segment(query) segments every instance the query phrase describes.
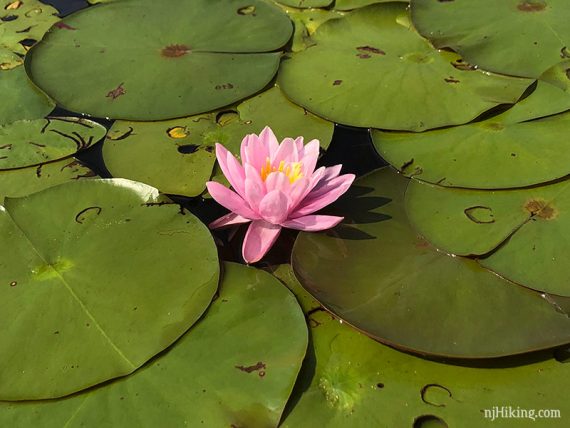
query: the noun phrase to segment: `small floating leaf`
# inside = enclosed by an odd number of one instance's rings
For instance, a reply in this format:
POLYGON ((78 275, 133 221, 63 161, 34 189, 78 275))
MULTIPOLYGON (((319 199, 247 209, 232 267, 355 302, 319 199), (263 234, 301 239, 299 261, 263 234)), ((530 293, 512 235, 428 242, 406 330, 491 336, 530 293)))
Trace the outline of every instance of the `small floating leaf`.
POLYGON ((4 171, 0 171, 0 204, 6 196, 13 198, 26 196, 44 189, 58 185, 66 182, 80 179, 96 177, 96 174, 90 169, 72 158, 66 158, 58 161, 31 167, 4 171))
POLYGON ((106 128, 95 122, 81 118, 48 118, 29 121, 18 121, 0 128, 0 170, 19 168, 36 165, 64 158, 89 147, 104 137, 106 132, 106 128))

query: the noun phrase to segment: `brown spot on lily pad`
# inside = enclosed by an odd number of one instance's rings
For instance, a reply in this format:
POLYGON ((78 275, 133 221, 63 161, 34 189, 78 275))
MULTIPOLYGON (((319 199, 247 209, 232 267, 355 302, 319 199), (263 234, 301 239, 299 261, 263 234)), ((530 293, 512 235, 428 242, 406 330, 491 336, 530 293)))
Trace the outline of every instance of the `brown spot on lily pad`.
POLYGON ((125 84, 123 83, 122 83, 118 85, 118 87, 108 92, 106 96, 107 98, 111 98, 114 100, 121 96, 125 95, 126 93, 126 91, 123 86, 125 84))
POLYGON ((382 50, 378 48, 370 46, 361 46, 356 48, 359 52, 371 53, 379 55, 386 55, 386 53, 382 50))
POLYGON ((444 82, 451 83, 460 83, 460 81, 456 79, 452 76, 448 76, 450 77, 443 79, 446 81, 444 82))
POLYGON ((13 287, 17 286, 17 281, 12 281, 10 284, 11 287, 13 287))
POLYGON ((542 1, 530 0, 525 0, 520 3, 517 7, 518 10, 525 12, 536 12, 544 10, 546 7, 546 2, 542 1))
POLYGON ((337 86, 341 85, 343 81, 341 80, 336 80, 333 82, 333 86, 337 86))
MULTIPOLYGON (((260 361, 255 364, 256 365, 246 366, 235 366, 235 368, 239 369, 239 370, 247 373, 251 373, 257 371, 262 371, 266 369, 266 365, 262 362, 260 361)), ((265 371, 264 373, 263 377, 265 375, 265 371)))
POLYGON ((55 25, 56 28, 70 30, 74 31, 77 29, 63 22, 57 22, 55 25))
POLYGON ((163 48, 161 52, 161 56, 168 58, 178 58, 183 56, 187 54, 191 50, 188 46, 181 44, 173 44, 175 45, 170 45, 163 48))
POLYGON ((540 218, 546 220, 552 220, 558 217, 559 212, 556 208, 543 199, 536 198, 527 201, 524 206, 525 211, 529 212, 532 216, 540 218))

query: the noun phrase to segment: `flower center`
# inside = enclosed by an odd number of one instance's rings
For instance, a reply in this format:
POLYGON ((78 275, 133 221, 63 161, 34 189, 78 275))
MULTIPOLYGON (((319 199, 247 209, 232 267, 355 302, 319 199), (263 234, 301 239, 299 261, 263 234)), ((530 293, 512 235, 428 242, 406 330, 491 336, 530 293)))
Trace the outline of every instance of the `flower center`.
POLYGON ((260 175, 262 180, 265 181, 271 172, 281 172, 285 174, 289 179, 290 183, 293 183, 303 177, 302 171, 301 170, 302 166, 301 162, 286 163, 285 161, 281 161, 278 166, 272 166, 271 161, 267 157, 265 165, 261 169, 260 175))

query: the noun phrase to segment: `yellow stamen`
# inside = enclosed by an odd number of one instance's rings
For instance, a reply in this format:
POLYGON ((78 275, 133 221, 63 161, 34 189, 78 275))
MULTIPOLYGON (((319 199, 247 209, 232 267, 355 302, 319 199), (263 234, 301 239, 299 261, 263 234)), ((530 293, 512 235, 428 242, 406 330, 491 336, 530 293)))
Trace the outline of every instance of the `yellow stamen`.
POLYGON ((262 181, 265 181, 269 175, 273 172, 283 172, 289 179, 290 183, 293 183, 303 177, 302 171, 301 170, 302 166, 302 162, 285 163, 285 161, 281 161, 277 167, 271 165, 271 161, 267 157, 265 165, 261 169, 260 173, 262 181))

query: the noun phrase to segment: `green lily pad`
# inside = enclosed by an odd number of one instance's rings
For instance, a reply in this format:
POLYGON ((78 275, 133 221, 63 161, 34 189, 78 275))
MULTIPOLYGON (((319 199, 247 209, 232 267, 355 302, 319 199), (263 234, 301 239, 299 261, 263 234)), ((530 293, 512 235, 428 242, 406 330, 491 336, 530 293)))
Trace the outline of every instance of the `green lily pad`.
POLYGON ((66 109, 101 117, 130 120, 162 120, 202 113, 228 105, 253 94, 264 88, 272 79, 279 65, 280 52, 274 52, 288 41, 292 33, 292 24, 285 14, 276 7, 260 0, 196 0, 164 6, 153 0, 126 0, 99 5, 80 11, 65 18, 60 26, 51 30, 41 42, 27 55, 28 67, 32 79, 66 109), (73 70, 73 80, 60 70, 68 68, 73 70))
MULTIPOLYGON (((311 338, 308 354, 281 428, 324 426, 331 428, 408 427, 454 427, 477 428, 485 426, 512 427, 514 419, 485 417, 485 411, 499 410, 504 406, 523 409, 558 409, 562 417, 543 420, 544 426, 563 427, 567 425, 564 415, 570 411, 567 398, 563 392, 570 383, 570 365, 553 360, 551 352, 544 352, 538 355, 498 361, 468 362, 464 365, 454 365, 420 358, 393 349, 375 341, 339 322, 326 312, 312 309, 314 302, 306 307, 311 338), (424 425, 419 422, 431 419, 433 425, 424 425)), ((302 287, 281 266, 276 273, 297 294, 302 287)), ((517 419, 516 426, 536 426, 540 423, 538 419, 517 419)), ((300 302, 309 302, 301 295, 300 302)))
POLYGON ((45 190, 23 198, 6 199, 0 213, 0 225, 4 242, 0 263, 0 299, 4 304, 0 317, 0 322, 7 327, 0 331, 0 359, 4 362, 0 368, 0 400, 42 399, 64 396, 113 378, 129 374, 175 341, 199 318, 210 302, 218 283, 219 268, 216 248, 208 229, 189 213, 180 211, 179 205, 161 203, 157 189, 127 180, 80 180, 45 190))
POLYGON ((2 102, 0 105, 0 126, 5 125, 18 120, 29 120, 41 118, 45 116, 51 112, 56 105, 29 80, 23 67, 19 67, 15 69, 0 72, 0 92, 2 95, 2 102))
POLYGON ((172 427, 187 426, 228 427, 276 427, 291 392, 307 347, 307 330, 303 314, 291 293, 267 273, 238 264, 225 264, 224 275, 219 296, 208 311, 206 316, 171 349, 131 376, 73 397, 49 402, 11 403, 0 404, 0 425, 7 426, 32 427, 51 423, 58 427, 65 426, 70 428, 84 426, 115 427, 172 427))
POLYGON ((334 211, 345 216, 345 223, 327 233, 300 233, 292 253, 292 265, 299 280, 308 291, 327 308, 352 325, 383 342, 414 352, 461 358, 489 358, 522 353, 551 347, 570 342, 570 318, 557 312, 540 294, 509 282, 481 267, 474 260, 448 256, 436 250, 412 229, 404 210, 404 191, 409 181, 387 167, 358 180, 334 211))
POLYGON ((96 177, 96 174, 90 169, 72 158, 68 158, 54 162, 43 164, 37 166, 12 170, 0 171, 0 203, 7 197, 15 198, 25 196, 66 182, 80 179, 96 177))
POLYGON ((468 122, 487 110, 499 104, 515 102, 529 85, 531 80, 490 74, 465 67, 460 57, 453 53, 436 50, 409 25, 406 3, 384 3, 362 8, 340 19, 331 20, 319 27, 312 39, 314 46, 294 54, 282 63, 278 80, 283 91, 292 101, 329 120, 348 125, 398 130, 422 131, 427 129, 468 122))
POLYGON ((81 118, 48 118, 29 121, 25 120, 15 122, 0 128, 0 170, 4 170, 31 166, 64 158, 89 147, 104 137, 107 129, 96 122, 81 118))
MULTIPOLYGON (((323 149, 329 146, 335 125, 306 112, 286 99, 278 88, 275 87, 240 104, 236 107, 202 115, 169 121, 149 123, 117 121, 112 127, 103 148, 103 156, 107 167, 113 176, 124 177, 151 184, 165 193, 188 196, 197 196, 205 190, 205 183, 210 179, 215 161, 215 143, 221 143, 239 157, 240 145, 245 135, 253 133, 258 134, 266 126, 271 126, 278 138, 304 136, 306 143, 315 138, 321 140, 323 149)), ((218 181, 222 180, 223 175, 216 168, 215 174, 218 181)))
POLYGON ((56 9, 37 0, 0 0, 0 69, 4 70, 16 67, 24 63, 22 58, 26 53, 28 48, 20 42, 33 40, 38 41, 53 24, 59 21, 56 9))
POLYGON ((307 9, 299 9, 283 6, 282 8, 292 21, 294 25, 294 33, 290 49, 293 52, 301 51, 313 45, 311 37, 320 26, 331 19, 339 18, 345 15, 345 12, 331 9, 321 9, 317 8, 307 9))
POLYGON ((570 228, 570 181, 564 181, 556 184, 517 190, 496 192, 443 188, 426 184, 412 183, 407 196, 407 210, 414 227, 437 247, 454 254, 465 254, 482 256, 479 263, 506 278, 528 287, 557 295, 570 296, 570 268, 563 255, 570 250, 570 246, 564 238, 570 228))
POLYGON ((570 11, 566 0, 485 0, 475 2, 468 0, 441 1, 437 0, 411 0, 411 11, 414 24, 420 33, 429 39, 439 48, 450 48, 460 53, 469 62, 489 71, 519 76, 537 77, 564 58, 570 57, 570 29, 567 24, 570 19, 570 11))
POLYGON ((360 8, 368 6, 374 4, 379 3, 396 2, 400 2, 409 3, 409 0, 336 0, 334 6, 336 10, 346 11, 360 8))
POLYGON ((557 87, 540 81, 537 90, 503 114, 484 121, 461 126, 429 131, 424 133, 399 133, 376 130, 372 132, 374 145, 382 157, 405 175, 442 186, 491 189, 522 187, 550 181, 563 177, 570 173, 570 142, 567 137, 570 132, 570 113, 565 113, 537 120, 528 121, 537 117, 546 116, 570 109, 570 95, 557 87))
POLYGON ((553 67, 549 69, 544 73, 540 76, 540 80, 549 83, 562 89, 568 93, 570 93, 570 60, 565 60, 560 62, 553 67))
POLYGON ((334 0, 276 0, 280 3, 286 6, 294 7, 299 8, 316 8, 327 7, 332 4, 334 0))

